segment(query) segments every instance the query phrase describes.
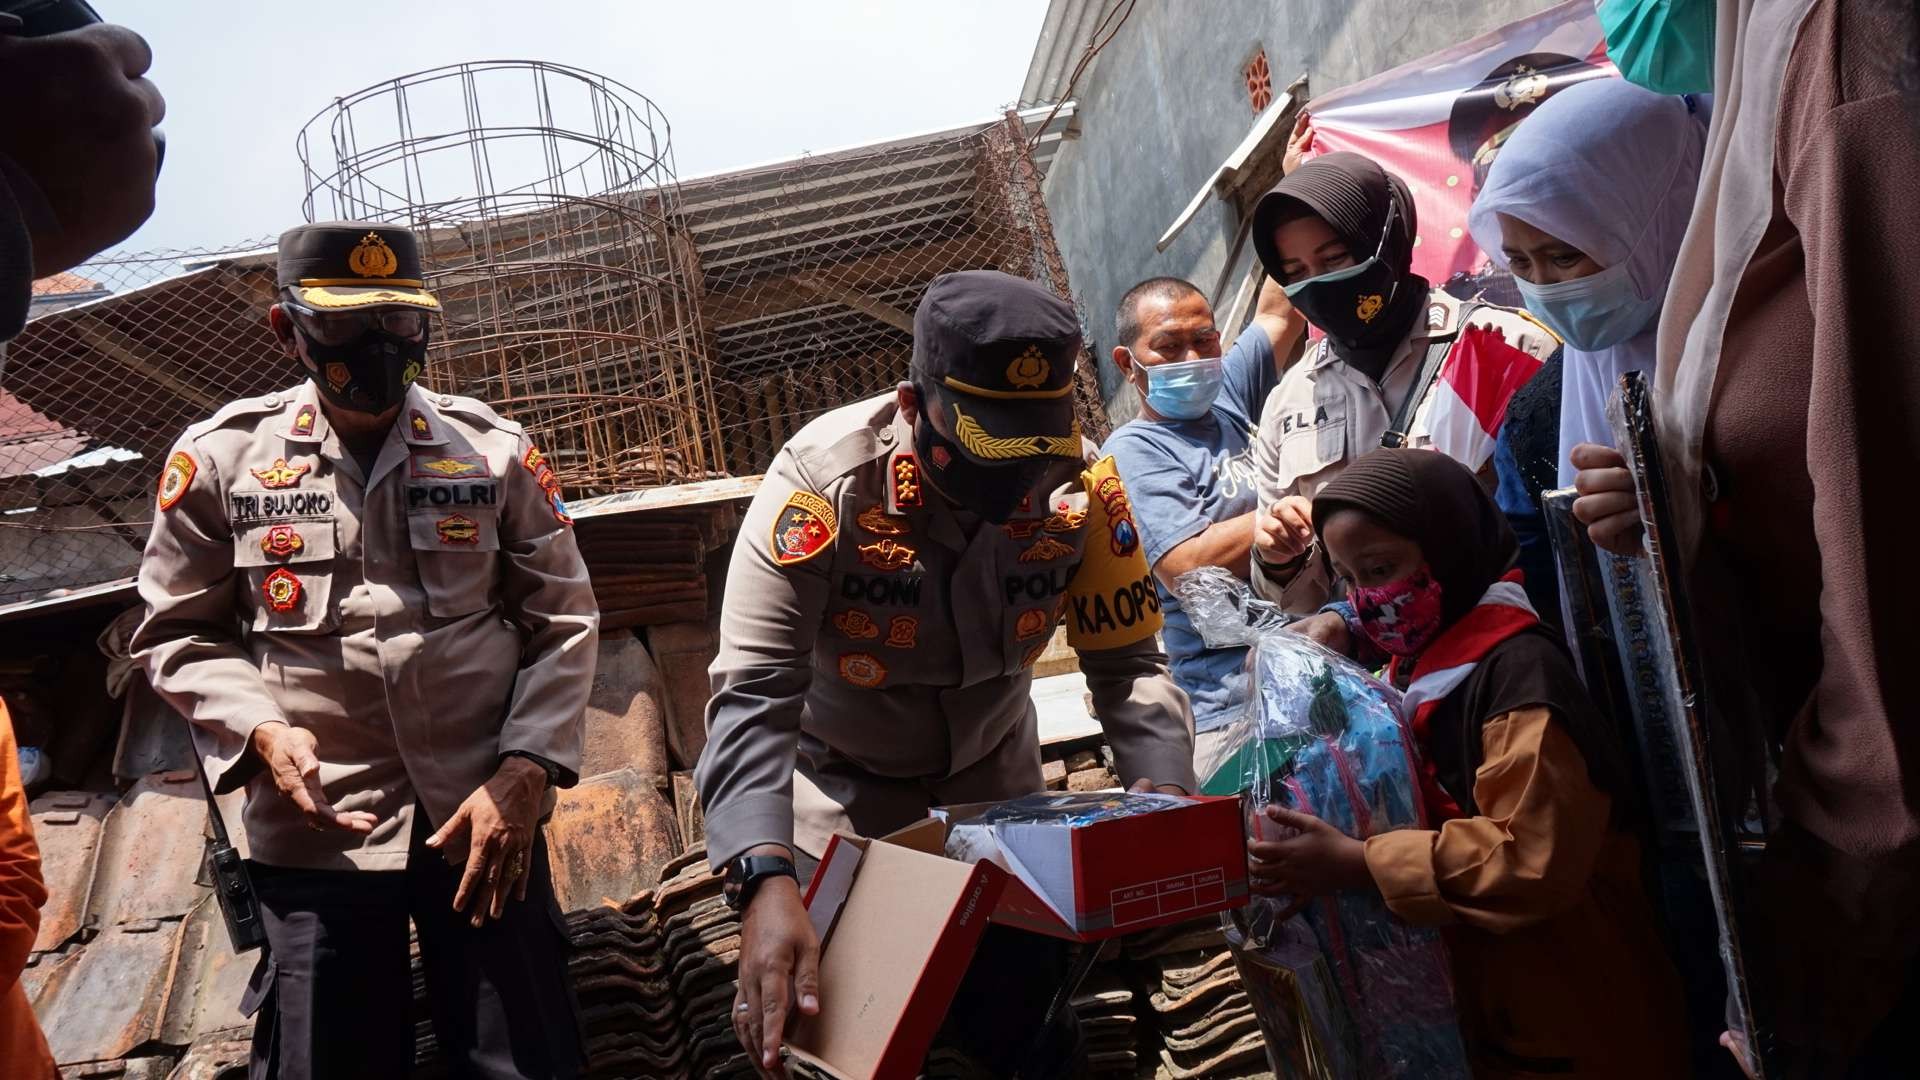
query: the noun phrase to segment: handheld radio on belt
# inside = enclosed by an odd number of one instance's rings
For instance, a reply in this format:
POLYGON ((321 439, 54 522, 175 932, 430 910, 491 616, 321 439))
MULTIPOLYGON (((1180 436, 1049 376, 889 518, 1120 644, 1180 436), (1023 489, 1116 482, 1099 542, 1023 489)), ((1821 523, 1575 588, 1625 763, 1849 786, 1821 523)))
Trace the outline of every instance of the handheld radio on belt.
POLYGON ((231 842, 196 748, 195 767, 207 801, 211 836, 205 840, 202 880, 213 888, 234 952, 238 954, 263 946, 267 941, 258 901, 243 858, 231 842))

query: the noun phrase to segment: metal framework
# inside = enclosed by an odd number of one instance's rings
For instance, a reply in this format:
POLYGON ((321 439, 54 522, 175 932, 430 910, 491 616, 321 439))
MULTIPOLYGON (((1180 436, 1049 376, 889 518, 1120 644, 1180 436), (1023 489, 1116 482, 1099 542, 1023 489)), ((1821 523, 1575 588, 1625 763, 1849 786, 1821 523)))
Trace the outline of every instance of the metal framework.
POLYGON ((422 236, 428 283, 444 304, 427 379, 434 387, 486 400, 529 427, 571 492, 582 495, 708 477, 720 464, 701 344, 697 255, 682 223, 669 124, 654 102, 619 82, 576 68, 536 61, 484 61, 407 74, 340 98, 306 124, 295 141, 305 174, 305 215, 402 222, 422 236))

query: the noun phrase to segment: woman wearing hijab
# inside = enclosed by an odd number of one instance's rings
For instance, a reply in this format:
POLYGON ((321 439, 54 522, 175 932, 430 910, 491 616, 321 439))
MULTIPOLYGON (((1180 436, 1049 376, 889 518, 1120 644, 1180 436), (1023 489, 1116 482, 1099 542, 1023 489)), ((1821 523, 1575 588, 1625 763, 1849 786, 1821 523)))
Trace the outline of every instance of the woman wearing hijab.
POLYGON ((1340 889, 1374 889, 1401 920, 1441 928, 1452 958, 1456 1004, 1477 1077, 1563 1076, 1597 1078, 1686 1076, 1689 1070, 1679 984, 1656 930, 1641 878, 1636 809, 1611 727, 1589 698, 1556 635, 1542 626, 1510 569, 1518 552, 1512 532, 1484 486, 1461 464, 1431 451, 1382 449, 1362 457, 1321 489, 1312 507, 1314 529, 1356 607, 1358 634, 1387 655, 1424 760, 1423 801, 1438 829, 1392 831, 1359 842, 1311 816, 1273 806, 1268 817, 1294 832, 1282 840, 1250 843, 1255 891, 1306 897, 1340 889))
POLYGON ((1603 79, 1572 86, 1538 108, 1508 139, 1471 209, 1468 226, 1476 242, 1495 264, 1512 272, 1528 312, 1546 323, 1564 342, 1556 472, 1559 487, 1574 484, 1573 448, 1580 444, 1614 445, 1604 406, 1624 373, 1653 371, 1658 314, 1690 215, 1706 140, 1705 118, 1692 100, 1652 92, 1620 79, 1603 79))
POLYGON ((1457 300, 1410 270, 1418 222, 1407 183, 1361 155, 1338 151, 1307 161, 1292 172, 1255 207, 1252 236, 1264 269, 1284 288, 1295 309, 1325 335, 1269 396, 1262 412, 1257 450, 1260 515, 1256 517, 1253 580, 1256 591, 1291 612, 1314 612, 1332 596, 1334 583, 1326 559, 1313 542, 1311 500, 1348 462, 1381 445, 1434 447, 1478 471, 1489 464, 1504 397, 1527 380, 1560 345, 1547 329, 1513 309, 1457 300), (1442 376, 1449 366, 1468 364, 1491 377, 1464 380, 1457 390, 1442 376))

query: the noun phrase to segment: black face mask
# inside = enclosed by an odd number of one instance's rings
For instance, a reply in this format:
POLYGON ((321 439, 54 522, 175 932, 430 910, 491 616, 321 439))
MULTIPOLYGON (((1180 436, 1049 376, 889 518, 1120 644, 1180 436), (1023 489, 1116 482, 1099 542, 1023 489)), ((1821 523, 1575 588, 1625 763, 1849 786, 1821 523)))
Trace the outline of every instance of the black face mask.
POLYGON ((1390 315, 1400 278, 1382 257, 1387 237, 1391 234, 1396 211, 1391 204, 1376 252, 1358 265, 1299 282, 1286 288, 1288 298, 1296 310, 1335 341, 1363 346, 1377 343, 1378 338, 1397 336, 1400 329, 1390 315))
POLYGON ((425 369, 429 333, 423 333, 417 341, 372 328, 353 341, 337 345, 326 345, 305 334, 295 323, 294 331, 306 345, 306 355, 318 368, 318 372, 302 369, 331 404, 357 412, 378 414, 398 405, 425 369))
POLYGON ((998 466, 982 466, 965 457, 959 447, 942 436, 923 415, 916 420, 914 436, 916 453, 933 484, 944 496, 992 524, 1004 524, 1041 482, 1063 465, 1064 459, 1038 457, 998 466))

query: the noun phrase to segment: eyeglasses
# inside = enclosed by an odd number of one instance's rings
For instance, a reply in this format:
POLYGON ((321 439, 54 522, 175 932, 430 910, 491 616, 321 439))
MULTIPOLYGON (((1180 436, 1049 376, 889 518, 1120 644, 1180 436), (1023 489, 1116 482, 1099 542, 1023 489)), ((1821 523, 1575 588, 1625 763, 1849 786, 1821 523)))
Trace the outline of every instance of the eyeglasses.
POLYGON ((282 304, 293 316, 297 325, 312 339, 323 345, 342 345, 356 340, 371 330, 378 329, 398 337, 417 340, 427 332, 428 313, 419 309, 396 307, 384 307, 335 312, 322 312, 289 300, 282 304))

